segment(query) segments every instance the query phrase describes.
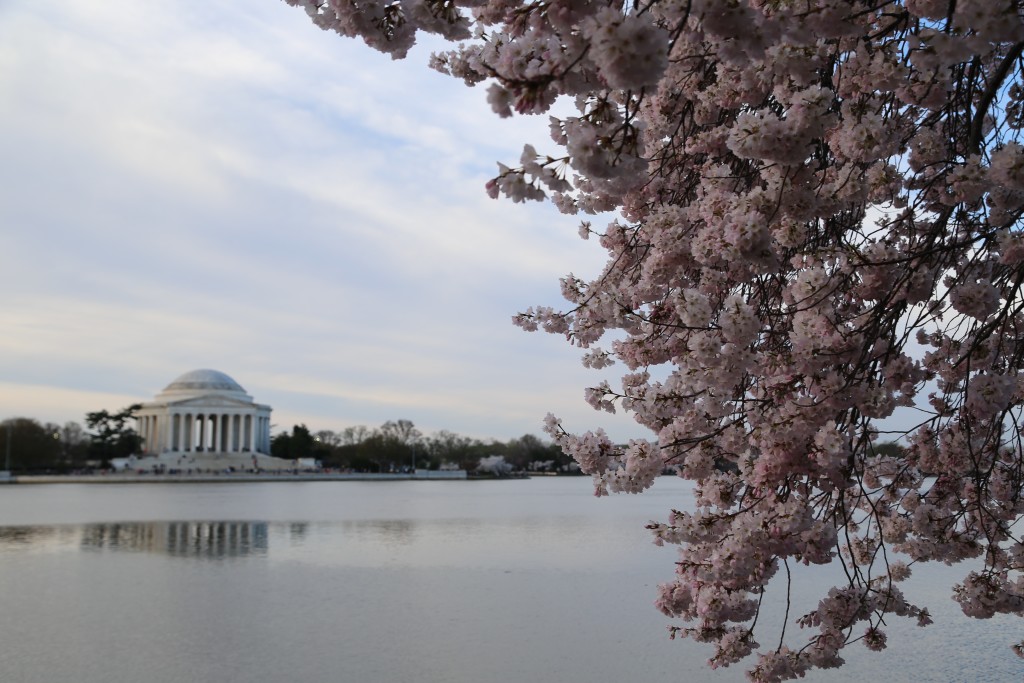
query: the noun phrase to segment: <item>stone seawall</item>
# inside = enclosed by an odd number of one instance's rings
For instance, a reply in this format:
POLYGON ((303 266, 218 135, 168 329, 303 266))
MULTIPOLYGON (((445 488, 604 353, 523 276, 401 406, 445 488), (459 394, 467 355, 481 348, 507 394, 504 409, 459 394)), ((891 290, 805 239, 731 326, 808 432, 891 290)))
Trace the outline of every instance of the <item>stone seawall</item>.
POLYGON ((323 481, 390 481, 413 480, 467 480, 467 474, 465 470, 449 471, 417 470, 415 474, 335 473, 311 473, 301 472, 294 474, 266 473, 262 474, 240 473, 204 474, 108 474, 82 475, 29 475, 0 478, 0 484, 43 484, 66 483, 89 484, 140 483, 221 483, 323 481))

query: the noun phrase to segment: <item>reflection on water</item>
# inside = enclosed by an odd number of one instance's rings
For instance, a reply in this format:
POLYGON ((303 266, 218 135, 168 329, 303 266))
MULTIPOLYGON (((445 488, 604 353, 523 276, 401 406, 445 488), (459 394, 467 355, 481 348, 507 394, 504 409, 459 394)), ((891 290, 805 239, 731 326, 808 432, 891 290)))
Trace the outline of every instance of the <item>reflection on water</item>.
MULTIPOLYGON (((587 481, 551 479, 522 482, 354 484, 175 485, 0 488, 0 573, 0 682, 5 683, 84 683, 214 681, 333 683, 613 683, 640 678, 645 683, 725 683, 743 679, 742 666, 711 671, 703 665, 711 651, 691 641, 668 642, 665 618, 651 606, 656 584, 671 576, 674 549, 655 547, 643 534, 643 525, 674 507, 684 510, 690 499, 681 482, 667 479, 649 496, 594 500, 587 481)), ((1014 617, 967 621, 949 598, 949 588, 967 569, 942 565, 919 567, 905 588, 909 598, 930 606, 936 623, 922 630, 906 619, 890 623, 890 650, 875 654, 856 644, 843 653, 850 666, 814 674, 815 683, 873 680, 916 683, 1020 681, 1024 671, 1008 647, 1020 625, 1014 617)), ((809 569, 795 571, 794 611, 828 591, 834 579, 809 569)), ((781 624, 789 604, 773 593, 766 600, 762 624, 781 624)))
POLYGON ((290 523, 288 526, 288 530, 290 538, 297 542, 305 538, 309 528, 309 524, 305 522, 300 522, 296 523, 290 523))
MULTIPOLYGON (((238 558, 253 555, 266 555, 269 543, 268 523, 262 522, 219 521, 215 522, 191 522, 101 523, 76 526, 46 526, 0 527, 0 550, 22 550, 30 548, 63 547, 76 547, 90 551, 141 551, 180 557, 208 559, 238 558)), ((291 531, 300 538, 305 532, 300 525, 292 525, 291 531)))
POLYGON ((212 559, 231 558, 265 554, 268 547, 268 525, 264 522, 176 522, 172 523, 131 523, 93 524, 82 527, 81 548, 93 550, 126 550, 165 553, 172 556, 212 559))
POLYGON ((340 527, 348 532, 379 537, 382 542, 388 542, 398 544, 407 544, 413 541, 417 524, 413 520, 405 519, 357 520, 343 522, 340 527))
POLYGON ((27 547, 34 544, 43 544, 55 537, 59 527, 47 526, 28 526, 26 527, 0 527, 0 546, 16 549, 22 547, 27 547))
POLYGON ((221 521, 106 522, 75 525, 46 525, 0 526, 0 555, 36 554, 50 552, 144 552, 174 557, 218 560, 259 556, 278 562, 297 562, 367 567, 385 564, 395 565, 527 568, 539 565, 568 569, 601 561, 602 551, 585 540, 595 536, 596 526, 589 529, 579 519, 565 518, 555 521, 535 519, 486 523, 480 519, 460 518, 438 520, 390 519, 385 518, 311 522, 221 521))
POLYGON ((336 538, 349 535, 356 539, 389 545, 408 546, 416 541, 416 523, 410 520, 356 520, 343 522, 311 524, 307 522, 276 523, 239 521, 120 522, 77 525, 44 525, 0 527, 0 552, 21 552, 60 548, 76 548, 87 551, 141 551, 188 558, 219 559, 267 555, 272 537, 292 548, 298 548, 319 537, 336 538))

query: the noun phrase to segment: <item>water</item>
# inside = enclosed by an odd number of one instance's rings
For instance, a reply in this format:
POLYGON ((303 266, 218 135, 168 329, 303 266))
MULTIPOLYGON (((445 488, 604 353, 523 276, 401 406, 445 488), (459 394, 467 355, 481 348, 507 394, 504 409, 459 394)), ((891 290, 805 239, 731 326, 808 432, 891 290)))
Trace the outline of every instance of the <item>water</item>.
MULTIPOLYGON (((656 584, 671 577, 674 552, 651 544, 642 526, 689 502, 685 483, 664 477, 650 495, 593 499, 587 480, 543 478, 526 481, 484 482, 368 482, 0 486, 0 669, 4 683, 230 682, 487 683, 717 682, 743 680, 741 667, 709 672, 702 664, 711 652, 688 641, 667 641, 664 618, 651 605, 656 584)), ((940 566, 919 572, 908 593, 930 604, 937 624, 922 630, 899 620, 890 629, 890 649, 878 655, 852 645, 845 669, 812 676, 811 680, 1020 681, 1024 668, 1007 645, 1021 639, 1019 620, 1008 618, 979 622, 961 616, 947 589, 965 571, 940 566)), ((798 597, 813 601, 829 584, 815 574, 798 574, 798 597)))

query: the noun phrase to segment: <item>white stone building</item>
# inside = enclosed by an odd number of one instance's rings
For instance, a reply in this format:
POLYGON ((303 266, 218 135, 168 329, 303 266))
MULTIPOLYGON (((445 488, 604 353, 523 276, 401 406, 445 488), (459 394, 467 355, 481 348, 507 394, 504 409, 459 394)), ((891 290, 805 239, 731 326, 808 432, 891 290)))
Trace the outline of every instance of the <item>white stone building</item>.
POLYGON ((270 454, 270 406, 256 403, 237 382, 224 373, 209 369, 199 369, 182 374, 136 413, 138 432, 144 440, 144 455, 165 459, 169 456, 204 456, 220 454, 237 457, 247 454, 254 456, 270 454))

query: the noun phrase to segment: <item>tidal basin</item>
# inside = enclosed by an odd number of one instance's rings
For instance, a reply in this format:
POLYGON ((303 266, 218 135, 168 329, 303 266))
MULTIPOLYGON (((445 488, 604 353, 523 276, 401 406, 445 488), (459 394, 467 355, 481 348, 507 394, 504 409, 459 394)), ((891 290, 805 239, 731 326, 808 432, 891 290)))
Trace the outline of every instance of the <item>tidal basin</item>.
MULTIPOLYGON (((643 526, 691 503, 688 483, 663 476, 650 494, 596 499, 586 478, 542 478, 514 481, 277 482, 237 484, 65 484, 0 487, 0 669, 4 683, 91 683, 196 681, 406 683, 678 683, 744 680, 742 665, 712 672, 703 665, 711 650, 688 641, 668 641, 665 628, 670 622, 652 607, 656 584, 671 578, 674 549, 653 546, 643 526)), ((889 624, 889 650, 877 655, 856 644, 846 649, 847 667, 810 676, 811 681, 1020 681, 1024 668, 1009 648, 1024 632, 1017 617, 978 622, 962 616, 948 589, 966 567, 918 567, 905 592, 929 606, 936 624, 923 629, 898 619, 889 624)), ((815 601, 831 583, 815 572, 796 571, 796 602, 815 601)), ((762 619, 782 618, 776 605, 762 619)))

